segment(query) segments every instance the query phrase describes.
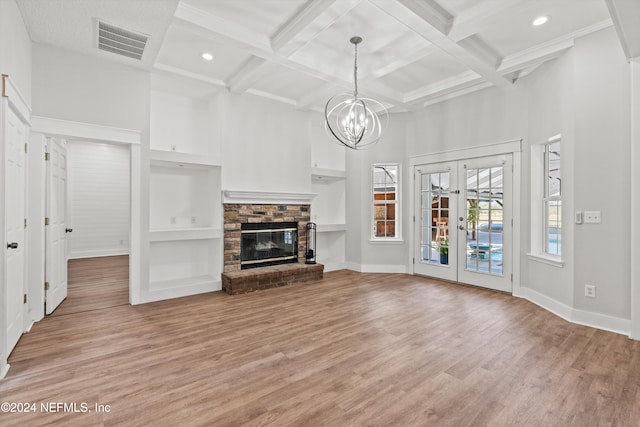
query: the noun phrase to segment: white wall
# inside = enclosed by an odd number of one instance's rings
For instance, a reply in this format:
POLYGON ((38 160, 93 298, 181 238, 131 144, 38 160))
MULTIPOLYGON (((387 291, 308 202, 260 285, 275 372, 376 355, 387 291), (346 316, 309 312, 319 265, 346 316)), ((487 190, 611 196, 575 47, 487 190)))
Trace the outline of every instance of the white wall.
POLYGON ((348 226, 347 241, 347 263, 352 269, 370 272, 406 272, 408 255, 408 234, 411 230, 410 215, 408 207, 410 187, 409 172, 405 154, 406 128, 406 114, 390 114, 388 125, 381 140, 370 149, 361 151, 347 150, 347 222, 348 226), (372 195, 371 180, 371 166, 375 163, 399 163, 401 168, 400 198, 402 223, 401 242, 371 242, 372 195))
MULTIPOLYGON (((16 85, 27 104, 31 105, 32 53, 30 39, 15 0, 0 0, 0 74, 7 74, 16 85)), ((7 360, 8 356, 6 348, 6 322, 5 289, 3 263, 0 263, 0 314, 0 363, 0 378, 4 377, 8 369, 7 360)), ((25 289, 27 289, 31 283, 40 277, 32 274, 27 269, 25 289)), ((34 320, 33 316, 38 317, 34 315, 25 315, 25 320, 29 323, 34 320)), ((0 226, 4 235, 5 224, 3 218, 0 226)), ((29 256, 29 245, 26 249, 26 256, 29 256)), ((5 217, 1 214, 0 219, 5 217)), ((5 132, 1 128, 0 132, 5 132)), ((0 185, 4 186, 4 181, 0 185)), ((30 239, 31 235, 26 237, 30 239)), ((4 206, 0 207, 4 210, 4 206)))
POLYGON ((130 200, 130 184, 129 147, 122 145, 83 141, 67 141, 68 165, 68 214, 67 227, 74 230, 68 237, 69 258, 79 258, 129 254, 130 200))
POLYGON ((132 217, 130 275, 131 289, 130 300, 137 302, 141 288, 148 285, 149 246, 148 242, 149 216, 149 168, 150 74, 146 71, 43 45, 33 44, 33 115, 140 131, 140 146, 131 147, 132 193, 140 195, 131 199, 132 211, 139 213, 132 217))
POLYGON ((574 300, 575 308, 625 319, 630 318, 630 234, 630 182, 630 100, 629 67, 613 27, 576 40, 574 51, 575 56, 574 71, 575 135, 576 144, 575 157, 575 209, 579 211, 598 210, 602 212, 602 223, 575 226, 575 263, 574 300), (584 284, 596 285, 596 299, 584 298, 584 284))
POLYGON ((310 193, 311 189, 311 144, 311 113, 298 111, 290 105, 247 94, 239 95, 223 91, 212 100, 213 148, 219 147, 222 154, 222 189, 227 190, 243 190, 310 193))
POLYGON ((630 126, 629 69, 613 29, 609 28, 576 40, 575 47, 556 60, 546 64, 509 87, 487 89, 431 106, 410 117, 407 129, 407 155, 423 154, 523 138, 521 203, 521 282, 525 295, 571 320, 621 332, 628 332, 630 312, 630 204, 628 195, 630 191, 630 126), (525 254, 530 251, 530 145, 562 133, 563 203, 563 257, 565 264, 562 269, 530 260, 525 254), (602 210, 602 225, 573 225, 573 212, 587 210, 602 210), (584 298, 584 283, 597 285, 596 299, 584 298))
POLYGON ((151 91, 150 104, 152 120, 150 134, 151 148, 157 150, 172 151, 209 156, 209 112, 208 101, 203 99, 196 99, 155 90, 151 91))
POLYGON ((31 84, 32 72, 32 46, 30 38, 15 0, 0 0, 0 74, 5 74, 9 75, 16 85, 27 103, 30 104, 32 96, 31 84))

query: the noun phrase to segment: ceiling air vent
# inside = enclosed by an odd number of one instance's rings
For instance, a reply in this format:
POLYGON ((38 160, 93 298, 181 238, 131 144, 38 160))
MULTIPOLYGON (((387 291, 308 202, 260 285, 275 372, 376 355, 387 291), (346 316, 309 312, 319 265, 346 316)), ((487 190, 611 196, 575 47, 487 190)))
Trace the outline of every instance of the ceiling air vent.
POLYGON ((98 20, 98 48, 102 50, 140 60, 142 57, 148 38, 146 35, 129 31, 98 20))

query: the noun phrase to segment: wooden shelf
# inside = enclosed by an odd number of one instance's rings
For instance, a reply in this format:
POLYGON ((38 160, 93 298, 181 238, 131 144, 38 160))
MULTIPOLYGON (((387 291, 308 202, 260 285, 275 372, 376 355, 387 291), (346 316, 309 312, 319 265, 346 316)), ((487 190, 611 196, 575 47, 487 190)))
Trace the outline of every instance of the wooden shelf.
POLYGON ((312 184, 328 184, 346 179, 346 172, 342 170, 329 169, 317 168, 312 168, 311 170, 312 184))
POLYGON ((152 166, 179 167, 195 168, 197 169, 215 167, 219 167, 219 165, 214 164, 207 156, 185 153, 157 150, 150 150, 150 158, 152 166))
POLYGON ((222 237, 222 230, 217 228, 209 227, 196 227, 192 228, 160 229, 154 229, 150 230, 150 242, 176 241, 187 240, 218 239, 222 237))
POLYGON ((347 225, 344 223, 336 223, 332 224, 317 224, 317 233, 336 232, 342 232, 347 230, 347 225))

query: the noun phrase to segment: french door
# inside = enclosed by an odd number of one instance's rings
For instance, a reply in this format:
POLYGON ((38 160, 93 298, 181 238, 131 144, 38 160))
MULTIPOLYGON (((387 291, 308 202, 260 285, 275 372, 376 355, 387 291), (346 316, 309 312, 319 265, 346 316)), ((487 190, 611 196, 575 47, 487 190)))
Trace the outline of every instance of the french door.
POLYGON ((512 292, 513 237, 512 225, 512 155, 495 156, 415 166, 414 273, 485 287, 506 292, 512 292))

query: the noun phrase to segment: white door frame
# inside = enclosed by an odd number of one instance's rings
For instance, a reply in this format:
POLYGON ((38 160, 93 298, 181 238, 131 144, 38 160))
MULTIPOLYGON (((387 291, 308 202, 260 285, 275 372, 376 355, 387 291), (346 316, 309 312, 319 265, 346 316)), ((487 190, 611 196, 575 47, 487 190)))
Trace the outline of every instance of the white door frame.
MULTIPOLYGON (((31 108, 9 76, 2 74, 0 105, 0 164, 4 165, 4 142, 6 130, 4 128, 5 114, 9 109, 14 112, 23 123, 29 128, 31 124, 31 108)), ((4 256, 0 258, 0 311, 2 314, 0 317, 0 379, 5 376, 9 368, 7 361, 8 357, 6 332, 6 307, 7 301, 5 301, 6 284, 4 279, 5 265, 4 266, 4 256)), ((5 211, 4 207, 7 202, 4 187, 4 172, 0 174, 0 205, 3 207, 0 211, 0 241, 3 245, 6 241, 5 230, 5 211)), ((26 260, 28 252, 28 246, 25 244, 25 289, 27 288, 26 281, 26 260)), ((29 327, 30 323, 25 325, 25 332, 29 327)), ((26 311, 22 318, 27 318, 26 311)), ((28 171, 28 166, 27 164, 24 171, 28 171)), ((28 306, 25 303, 23 310, 28 306)), ((25 235, 25 243, 27 240, 25 235)))
MULTIPOLYGON (((520 205, 521 201, 520 192, 516 190, 521 188, 521 161, 522 139, 499 143, 479 146, 414 156, 409 157, 410 172, 414 178, 411 183, 409 208, 411 212, 415 212, 416 203, 421 203, 416 198, 416 167, 420 165, 456 161, 474 158, 505 154, 512 154, 513 164, 513 237, 512 241, 513 277, 512 295, 521 297, 520 282, 520 250, 521 242, 520 205)), ((415 274, 414 267, 415 228, 417 223, 415 218, 412 229, 409 235, 409 245, 411 249, 408 262, 410 274, 415 274)))
MULTIPOLYGON (((630 61, 631 109, 631 177, 630 181, 631 189, 631 218, 637 218, 640 213, 640 171, 637 169, 640 164, 640 62, 630 61)), ((640 226, 637 222, 632 220, 630 225, 631 229, 631 244, 630 253, 631 265, 630 278, 631 286, 630 311, 631 317, 630 338, 640 341, 640 267, 636 261, 640 255, 640 226)))
MULTIPOLYGON (((63 120, 43 117, 32 116, 32 139, 44 139, 48 137, 59 137, 71 140, 82 140, 115 144, 122 144, 130 147, 130 244, 129 269, 129 303, 134 304, 139 300, 141 261, 141 235, 140 231, 141 205, 141 162, 140 131, 63 120)), ((44 305, 45 297, 44 284, 38 289, 30 289, 29 300, 33 299, 33 307, 37 307, 39 311, 33 313, 34 322, 40 320, 44 317, 44 305)), ((38 225, 39 230, 31 229, 31 232, 44 234, 44 220, 38 225)), ((41 266, 44 277, 44 251, 41 252, 42 259, 34 262, 41 266)), ((41 187, 37 196, 44 203, 45 188, 41 187)), ((34 167, 44 168, 44 161, 34 167)))

